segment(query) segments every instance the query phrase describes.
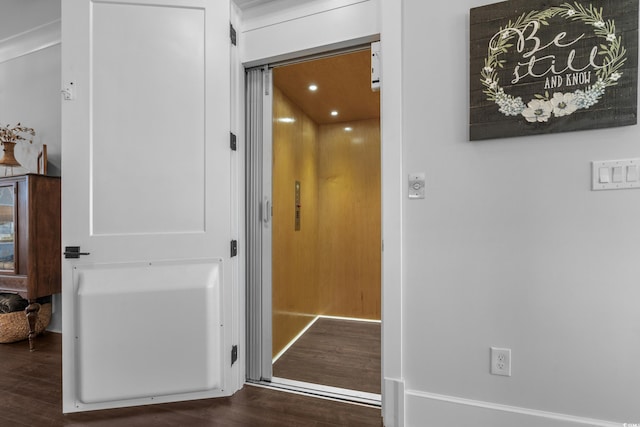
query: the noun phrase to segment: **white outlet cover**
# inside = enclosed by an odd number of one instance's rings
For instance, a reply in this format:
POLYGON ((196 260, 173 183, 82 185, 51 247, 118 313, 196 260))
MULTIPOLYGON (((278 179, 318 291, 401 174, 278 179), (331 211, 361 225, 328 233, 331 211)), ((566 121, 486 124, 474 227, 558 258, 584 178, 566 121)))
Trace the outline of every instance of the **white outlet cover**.
POLYGON ((490 373, 494 375, 511 376, 511 349, 503 348, 491 347, 490 358, 491 362, 490 373))

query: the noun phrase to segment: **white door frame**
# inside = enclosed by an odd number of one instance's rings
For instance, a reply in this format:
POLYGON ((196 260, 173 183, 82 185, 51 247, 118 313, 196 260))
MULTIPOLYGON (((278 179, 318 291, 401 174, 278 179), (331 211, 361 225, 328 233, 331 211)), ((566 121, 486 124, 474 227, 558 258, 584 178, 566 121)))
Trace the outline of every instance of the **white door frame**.
POLYGON ((300 5, 283 13, 277 13, 278 2, 274 2, 245 16, 240 41, 241 61, 246 68, 343 47, 346 40, 356 44, 371 42, 379 37, 381 41, 381 78, 382 230, 383 247, 382 260, 382 362, 383 369, 382 400, 383 419, 386 427, 400 427, 404 425, 404 395, 402 303, 402 217, 404 202, 404 172, 402 166, 403 153, 402 100, 402 38, 403 6, 401 0, 317 0, 305 6, 300 5), (336 28, 334 22, 348 22, 348 28, 336 28))

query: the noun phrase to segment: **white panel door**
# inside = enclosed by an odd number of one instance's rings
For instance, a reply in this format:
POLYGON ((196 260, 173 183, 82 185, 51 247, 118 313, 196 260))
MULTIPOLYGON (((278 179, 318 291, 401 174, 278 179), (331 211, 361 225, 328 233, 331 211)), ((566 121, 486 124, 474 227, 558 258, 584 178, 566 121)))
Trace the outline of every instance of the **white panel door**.
POLYGON ((236 314, 232 279, 238 263, 230 254, 232 207, 236 199, 231 193, 232 154, 229 148, 230 105, 230 81, 229 0, 62 0, 62 70, 64 95, 62 114, 63 247, 78 246, 85 256, 63 259, 63 411, 70 412, 230 395, 239 387, 237 363, 232 366, 233 331, 236 314))

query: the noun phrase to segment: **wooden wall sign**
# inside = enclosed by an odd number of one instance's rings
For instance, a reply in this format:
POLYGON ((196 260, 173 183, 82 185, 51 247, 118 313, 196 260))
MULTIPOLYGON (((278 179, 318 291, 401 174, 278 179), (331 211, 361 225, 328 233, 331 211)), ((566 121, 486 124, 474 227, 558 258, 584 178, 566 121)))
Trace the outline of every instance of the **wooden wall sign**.
POLYGON ((541 134, 637 124, 637 102, 638 0, 599 0, 570 2, 553 0, 512 0, 470 9, 470 140, 541 134))

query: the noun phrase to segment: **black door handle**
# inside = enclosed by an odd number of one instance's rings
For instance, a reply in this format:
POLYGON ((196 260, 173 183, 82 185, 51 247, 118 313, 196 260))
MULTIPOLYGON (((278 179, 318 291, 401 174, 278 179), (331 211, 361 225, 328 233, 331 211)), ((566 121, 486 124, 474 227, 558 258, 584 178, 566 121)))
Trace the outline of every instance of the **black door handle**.
POLYGON ((66 246, 64 254, 65 258, 70 259, 75 259, 80 258, 81 255, 90 255, 90 253, 86 252, 80 252, 80 247, 78 246, 66 246))

